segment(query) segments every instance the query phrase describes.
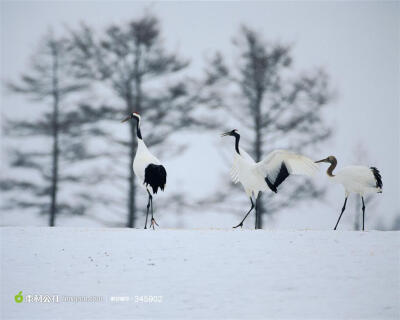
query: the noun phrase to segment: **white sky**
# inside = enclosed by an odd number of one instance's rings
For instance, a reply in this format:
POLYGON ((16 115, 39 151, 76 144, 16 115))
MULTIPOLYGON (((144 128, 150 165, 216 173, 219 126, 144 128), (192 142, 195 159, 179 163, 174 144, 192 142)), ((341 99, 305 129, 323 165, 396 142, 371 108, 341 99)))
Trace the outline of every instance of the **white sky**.
MULTIPOLYGON (((367 218, 388 223, 400 212, 399 197, 400 162, 399 125, 399 90, 400 86, 399 65, 399 35, 400 7, 399 2, 155 2, 99 2, 95 1, 47 2, 1 1, 1 80, 16 78, 25 68, 38 40, 50 25, 61 31, 64 25, 73 27, 81 21, 100 29, 112 22, 123 22, 142 14, 145 9, 149 9, 161 19, 163 36, 169 48, 178 50, 181 55, 191 59, 193 72, 198 73, 204 65, 204 58, 218 49, 229 58, 233 58, 231 39, 237 34, 240 24, 244 23, 260 31, 266 39, 292 43, 295 69, 299 71, 321 66, 326 69, 338 94, 338 98, 327 113, 327 120, 335 129, 335 136, 323 145, 315 158, 321 158, 331 154, 338 156, 339 167, 353 163, 358 157, 354 149, 361 143, 368 157, 359 164, 375 165, 381 170, 384 184, 384 193, 378 196, 367 218)), ((223 163, 216 149, 220 144, 218 139, 211 135, 202 138, 181 158, 168 161, 173 174, 169 184, 180 183, 187 188, 197 185, 196 193, 212 188, 218 180, 220 170, 230 165, 223 163), (182 172, 178 169, 187 161, 194 160, 204 156, 204 167, 196 172, 182 172), (205 180, 203 170, 207 170, 210 178, 205 180)), ((292 209, 280 215, 275 223, 276 227, 289 228, 298 226, 300 221, 302 227, 311 226, 310 220, 319 228, 331 227, 335 222, 343 201, 343 192, 340 186, 332 185, 327 204, 314 205, 312 212, 308 212, 305 206, 296 209, 296 215, 292 209)), ((18 112, 32 112, 26 100, 7 95, 2 93, 2 113, 11 114, 18 112)), ((343 228, 350 228, 354 217, 354 206, 350 205, 343 219, 343 228)), ((321 174, 320 178, 326 181, 325 176, 321 174)))

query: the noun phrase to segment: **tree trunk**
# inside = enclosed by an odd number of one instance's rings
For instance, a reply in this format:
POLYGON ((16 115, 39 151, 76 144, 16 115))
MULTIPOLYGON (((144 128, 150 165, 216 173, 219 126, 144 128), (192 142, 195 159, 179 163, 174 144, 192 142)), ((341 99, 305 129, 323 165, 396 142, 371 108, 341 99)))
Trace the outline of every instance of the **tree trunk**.
MULTIPOLYGON (((136 200, 136 196, 135 191, 136 193, 135 182, 135 177, 133 169, 133 163, 136 152, 137 143, 135 122, 130 120, 130 155, 129 166, 128 170, 129 170, 128 182, 129 186, 128 191, 128 220, 127 227, 134 228, 135 226, 136 200)), ((129 114, 133 112, 132 94, 131 93, 130 87, 128 84, 128 90, 126 99, 127 113, 129 114)))
MULTIPOLYGON (((135 156, 136 144, 135 124, 132 120, 130 123, 130 154, 129 169, 128 167, 129 173, 128 182, 129 186, 128 191, 129 192, 128 197, 128 220, 127 227, 134 228, 135 226, 135 190, 135 176, 133 170, 133 161, 135 156)), ((130 112, 132 112, 132 108, 129 108, 130 112)))
MULTIPOLYGON (((262 131, 261 124, 261 108, 262 94, 258 92, 254 107, 255 123, 255 143, 254 147, 256 162, 260 161, 262 157, 262 144, 261 129, 262 131)), ((256 202, 256 216, 255 229, 262 229, 263 225, 263 215, 265 211, 262 200, 262 193, 260 193, 258 198, 256 202)))
MULTIPOLYGON (((129 181, 128 210, 129 214, 128 223, 127 227, 133 228, 135 225, 136 203, 136 196, 135 177, 132 166, 134 158, 136 153, 137 145, 137 141, 135 123, 131 121, 130 128, 130 137, 131 141, 130 146, 130 159, 129 168, 130 172, 129 177, 129 181)), ((141 90, 141 86, 140 63, 141 53, 139 44, 137 41, 135 51, 134 71, 135 77, 135 101, 133 106, 131 82, 128 80, 127 87, 127 102, 128 114, 134 111, 141 113, 141 90)))
POLYGON ((59 106, 58 78, 57 72, 58 68, 58 53, 55 45, 52 46, 53 60, 53 117, 52 121, 53 137, 52 162, 52 170, 51 195, 50 217, 49 222, 49 226, 55 226, 55 220, 57 212, 57 199, 58 177, 59 148, 58 143, 58 134, 59 128, 58 124, 59 106))

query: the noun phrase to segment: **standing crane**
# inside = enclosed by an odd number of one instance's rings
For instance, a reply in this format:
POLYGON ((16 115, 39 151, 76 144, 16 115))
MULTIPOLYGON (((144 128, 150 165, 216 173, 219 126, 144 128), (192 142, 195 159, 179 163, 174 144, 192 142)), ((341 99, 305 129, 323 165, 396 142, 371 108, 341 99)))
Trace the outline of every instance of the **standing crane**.
POLYGON ((136 130, 138 145, 135 157, 133 163, 133 169, 136 176, 148 193, 148 201, 145 225, 144 229, 147 229, 147 223, 150 206, 151 208, 151 219, 150 228, 155 229, 155 225, 158 225, 153 216, 153 197, 157 192, 159 187, 163 192, 166 184, 167 173, 164 167, 159 160, 149 151, 142 138, 140 127, 141 117, 138 113, 134 112, 120 122, 125 122, 132 119, 136 119, 136 130))
POLYGON ((337 159, 333 156, 329 156, 329 157, 315 162, 317 163, 324 162, 331 163, 327 170, 328 177, 334 182, 342 184, 345 190, 345 200, 340 215, 334 228, 336 230, 343 213, 345 210, 348 197, 351 193, 355 193, 361 195, 362 203, 363 225, 362 229, 364 232, 365 210, 364 195, 371 193, 382 193, 382 187, 383 185, 381 176, 379 171, 376 167, 356 166, 348 166, 342 169, 335 174, 333 172, 337 165, 337 159))
POLYGON ((277 194, 278 187, 290 174, 297 175, 307 175, 312 176, 318 170, 318 166, 310 159, 304 156, 284 150, 275 150, 268 154, 265 159, 257 163, 243 149, 239 147, 240 135, 236 129, 225 133, 220 136, 231 136, 235 138, 235 152, 233 166, 231 172, 231 177, 234 183, 240 182, 251 202, 251 207, 241 222, 232 228, 243 227, 243 223, 250 213, 255 207, 254 203, 257 199, 260 192, 265 192, 268 188, 277 194))

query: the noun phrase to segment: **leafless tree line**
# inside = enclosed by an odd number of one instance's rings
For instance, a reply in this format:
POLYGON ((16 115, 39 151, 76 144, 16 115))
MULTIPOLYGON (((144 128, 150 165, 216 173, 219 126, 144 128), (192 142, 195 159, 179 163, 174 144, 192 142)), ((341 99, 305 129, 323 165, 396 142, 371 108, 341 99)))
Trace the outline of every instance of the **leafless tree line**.
MULTIPOLYGON (((121 118, 134 110, 142 114, 151 129, 146 134, 146 144, 157 152, 176 153, 184 148, 171 139, 177 133, 195 128, 206 130, 216 128, 225 129, 226 119, 239 123, 244 142, 251 146, 250 154, 258 161, 274 148, 288 148, 300 152, 312 149, 329 138, 331 132, 328 124, 323 121, 322 113, 333 97, 328 76, 321 68, 297 74, 292 67, 294 61, 291 45, 267 42, 262 35, 243 25, 232 43, 237 55, 232 63, 219 52, 207 63, 202 77, 191 77, 189 71, 190 61, 174 52, 169 52, 165 47, 158 18, 152 15, 146 15, 128 22, 109 26, 100 33, 85 24, 66 30, 66 36, 57 37, 51 32, 46 34, 32 57, 29 70, 6 85, 12 92, 29 97, 42 105, 43 110, 3 121, 4 132, 9 139, 10 174, 1 179, 2 193, 9 195, 2 208, 35 209, 41 213, 49 214, 49 225, 54 227, 58 214, 86 214, 94 203, 115 208, 123 203, 127 218, 125 225, 134 228, 139 212, 136 195, 136 183, 131 164, 137 147, 133 122, 123 137, 115 135, 112 129, 121 118), (97 192, 95 187, 102 183, 110 183, 123 182, 120 186, 125 195, 120 199, 113 199, 97 192), (107 98, 92 100, 88 98, 94 90, 107 92, 107 98), (48 144, 35 145, 35 139, 47 140, 48 144), (72 186, 76 187, 73 195, 68 195, 72 186), (113 163, 121 164, 115 169, 113 163), (68 202, 68 196, 75 200, 68 202), (210 113, 217 115, 210 118, 210 113)), ((310 181, 302 181, 287 188, 278 206, 269 194, 259 199, 257 205, 257 228, 263 228, 263 218, 292 205, 300 200, 321 197, 323 192, 310 181)), ((241 199, 231 183, 225 191, 217 195, 218 200, 232 198, 241 199)), ((186 202, 178 195, 171 195, 171 205, 186 202)))

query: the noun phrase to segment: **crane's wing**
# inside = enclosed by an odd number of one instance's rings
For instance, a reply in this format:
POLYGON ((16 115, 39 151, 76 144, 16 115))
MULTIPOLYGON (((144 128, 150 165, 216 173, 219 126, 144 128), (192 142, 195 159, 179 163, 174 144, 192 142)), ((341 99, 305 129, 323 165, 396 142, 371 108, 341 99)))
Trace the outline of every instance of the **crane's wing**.
POLYGON ((235 151, 235 155, 232 168, 231 169, 230 173, 232 181, 236 184, 239 180, 238 171, 239 173, 239 162, 244 160, 245 161, 251 164, 255 164, 255 162, 251 156, 244 150, 241 148, 239 148, 240 154, 239 156, 235 151))
POLYGON ((239 182, 238 171, 238 170, 234 163, 233 165, 230 172, 231 178, 234 183, 235 184, 239 182))
POLYGON ((364 166, 348 166, 343 168, 336 173, 337 179, 345 183, 351 181, 362 185, 366 187, 370 187, 372 188, 379 187, 379 183, 382 187, 382 182, 381 177, 379 172, 375 167, 374 169, 364 166))
POLYGON ((256 172, 264 177, 267 184, 272 191, 277 192, 277 188, 290 174, 297 175, 307 175, 312 176, 318 169, 318 165, 314 163, 314 161, 304 156, 291 152, 283 150, 276 150, 267 155, 265 159, 257 163, 254 169, 256 172))

